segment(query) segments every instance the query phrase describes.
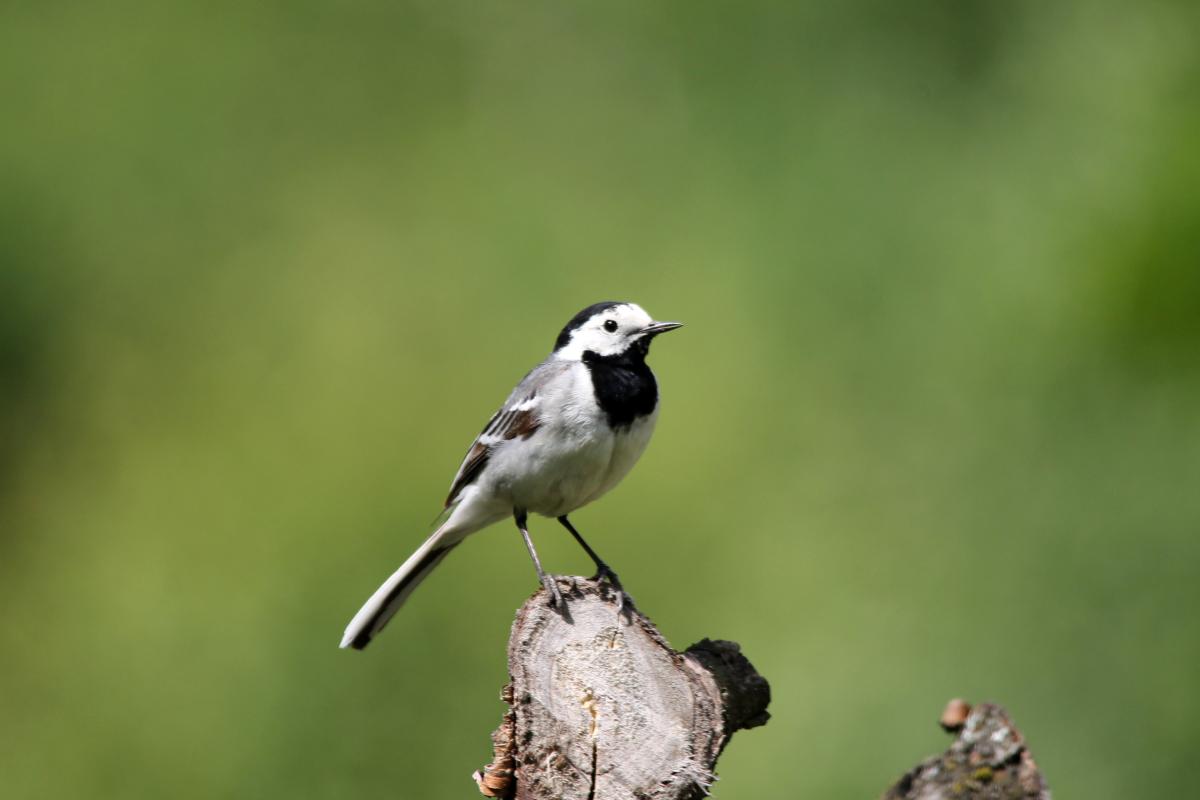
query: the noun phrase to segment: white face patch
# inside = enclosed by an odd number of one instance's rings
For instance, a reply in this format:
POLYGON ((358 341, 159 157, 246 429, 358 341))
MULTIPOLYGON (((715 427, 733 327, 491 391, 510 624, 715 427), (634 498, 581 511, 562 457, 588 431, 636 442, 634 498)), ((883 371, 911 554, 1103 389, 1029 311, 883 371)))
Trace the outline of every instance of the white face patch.
POLYGON ((618 305, 597 313, 572 332, 569 343, 554 354, 559 359, 581 360, 585 351, 590 351, 602 356, 616 355, 624 352, 643 335, 643 330, 654 321, 640 306, 631 303, 618 305))

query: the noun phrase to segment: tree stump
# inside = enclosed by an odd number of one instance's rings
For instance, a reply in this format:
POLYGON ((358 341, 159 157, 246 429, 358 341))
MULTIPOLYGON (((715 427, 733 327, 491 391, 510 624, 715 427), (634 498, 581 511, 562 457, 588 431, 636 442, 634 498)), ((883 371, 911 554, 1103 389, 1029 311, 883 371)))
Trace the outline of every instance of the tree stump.
POLYGON ((1021 735, 1002 707, 987 702, 972 708, 962 700, 951 700, 943 713, 940 723, 945 730, 958 733, 958 738, 943 755, 927 759, 908 772, 882 796, 882 800, 944 800, 949 797, 958 800, 1050 800, 1050 792, 1021 735))
POLYGON ((623 609, 609 584, 581 578, 558 578, 566 610, 549 607, 544 589, 531 597, 517 612, 508 647, 510 682, 501 696, 511 706, 493 737, 494 761, 474 776, 484 796, 537 800, 688 800, 704 796, 714 779, 715 761, 735 731, 766 724, 769 687, 733 642, 703 640, 681 653, 673 650, 656 628, 626 597, 623 609))

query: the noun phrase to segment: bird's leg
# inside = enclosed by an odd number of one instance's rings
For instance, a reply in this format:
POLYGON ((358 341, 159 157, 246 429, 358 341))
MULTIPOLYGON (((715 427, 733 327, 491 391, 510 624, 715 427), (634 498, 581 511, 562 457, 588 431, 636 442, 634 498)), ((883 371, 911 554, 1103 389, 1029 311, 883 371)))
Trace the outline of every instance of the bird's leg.
POLYGON ((565 607, 563 600, 556 581, 553 576, 549 576, 544 572, 527 528, 527 515, 524 510, 514 509, 514 519, 521 533, 528 551, 536 570, 540 582, 550 596, 550 605, 561 609, 565 607))
POLYGON ((593 580, 605 580, 623 594, 623 588, 616 573, 607 565, 587 543, 570 522, 567 516, 563 515, 556 519, 569 531, 597 566, 597 572, 593 580))
POLYGON ((617 592, 617 607, 618 619, 627 611, 626 600, 630 601, 629 606, 633 607, 633 600, 624 590, 617 575, 598 555, 587 543, 570 522, 567 516, 563 515, 556 519, 569 531, 597 566, 597 572, 593 579, 598 581, 602 580, 607 581, 617 592))

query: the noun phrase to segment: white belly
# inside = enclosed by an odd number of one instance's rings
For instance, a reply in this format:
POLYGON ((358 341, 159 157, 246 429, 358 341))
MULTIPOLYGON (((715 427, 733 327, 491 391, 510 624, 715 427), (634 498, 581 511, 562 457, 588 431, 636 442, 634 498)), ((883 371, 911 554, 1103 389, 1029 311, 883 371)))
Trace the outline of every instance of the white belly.
POLYGON ((627 429, 623 429, 614 435, 607 471, 597 488, 586 500, 580 503, 578 507, 595 500, 614 488, 631 470, 643 453, 648 444, 657 420, 657 408, 653 413, 637 420, 627 429))
POLYGON ((614 432, 607 425, 593 403, 574 403, 570 396, 563 398, 558 412, 549 418, 558 420, 558 425, 545 425, 528 439, 517 439, 498 449, 487 469, 496 496, 518 508, 549 517, 565 515, 597 499, 615 487, 630 471, 647 446, 657 420, 657 409, 651 414, 634 421, 630 427, 614 432))

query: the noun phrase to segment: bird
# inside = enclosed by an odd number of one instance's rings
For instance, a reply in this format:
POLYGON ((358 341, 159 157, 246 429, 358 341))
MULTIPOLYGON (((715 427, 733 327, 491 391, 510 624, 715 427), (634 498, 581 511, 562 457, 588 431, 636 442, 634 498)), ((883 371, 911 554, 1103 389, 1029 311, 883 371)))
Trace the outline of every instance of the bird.
POLYGON ((340 647, 361 650, 373 640, 421 582, 468 536, 512 516, 552 606, 565 608, 556 580, 544 571, 526 524, 530 513, 555 519, 574 537, 597 567, 596 579, 609 581, 624 596, 617 574, 591 549, 567 516, 611 491, 629 472, 647 447, 659 413, 658 383, 646 362, 652 340, 660 334, 682 327, 682 322, 658 322, 635 303, 609 301, 592 304, 578 312, 560 331, 549 356, 524 376, 471 444, 454 477, 435 531, 372 595, 347 625, 340 647))

